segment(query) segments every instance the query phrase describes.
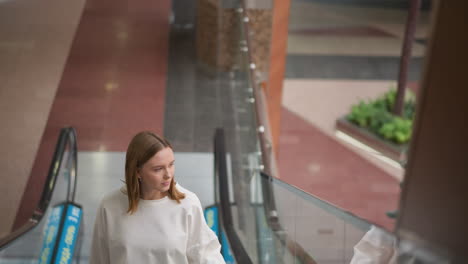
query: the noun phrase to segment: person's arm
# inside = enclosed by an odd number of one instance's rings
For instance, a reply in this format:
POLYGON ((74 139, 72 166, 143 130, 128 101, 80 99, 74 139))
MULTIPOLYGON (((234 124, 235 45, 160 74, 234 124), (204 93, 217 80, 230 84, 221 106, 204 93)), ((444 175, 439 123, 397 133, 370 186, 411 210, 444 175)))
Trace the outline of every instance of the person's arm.
POLYGON ((107 227, 104 208, 99 207, 97 213, 94 226, 93 236, 91 248, 91 252, 89 262, 89 264, 110 264, 109 254, 108 241, 106 233, 107 227))
POLYGON ((396 264, 396 247, 394 238, 390 236, 373 225, 371 228, 363 237, 354 247, 354 254, 351 260, 350 264, 360 264, 375 263, 396 264))
POLYGON ((199 200, 195 195, 195 204, 192 209, 193 209, 191 214, 189 214, 188 224, 189 232, 187 250, 187 257, 190 264, 212 264, 225 263, 220 251, 221 251, 221 246, 216 235, 207 225, 203 215, 202 208, 199 200))

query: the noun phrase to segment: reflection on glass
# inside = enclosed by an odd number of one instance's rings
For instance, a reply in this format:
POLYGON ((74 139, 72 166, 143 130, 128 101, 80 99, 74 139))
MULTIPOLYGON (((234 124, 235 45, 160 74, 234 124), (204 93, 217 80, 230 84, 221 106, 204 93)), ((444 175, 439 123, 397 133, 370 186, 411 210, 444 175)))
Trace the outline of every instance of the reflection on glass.
POLYGON ((419 82, 428 35, 431 1, 423 1, 418 14, 411 12, 411 3, 371 1, 327 1, 315 0, 309 1, 293 0, 290 6, 286 74, 283 90, 283 110, 278 156, 279 175, 283 180, 389 230, 393 230, 400 191, 400 183, 403 179, 406 154, 411 137, 417 99, 420 88, 419 82), (407 60, 401 59, 405 39, 409 40, 406 50, 407 60), (410 13, 415 16, 413 22, 407 18, 410 13), (399 97, 404 99, 400 105, 399 97))

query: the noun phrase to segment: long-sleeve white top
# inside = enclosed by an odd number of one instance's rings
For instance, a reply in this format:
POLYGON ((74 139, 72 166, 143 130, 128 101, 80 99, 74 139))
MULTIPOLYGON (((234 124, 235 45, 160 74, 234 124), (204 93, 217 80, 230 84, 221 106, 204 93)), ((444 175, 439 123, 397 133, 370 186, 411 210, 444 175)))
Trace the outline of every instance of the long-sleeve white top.
POLYGON ((177 188, 187 196, 179 204, 168 197, 157 200, 139 200, 137 212, 131 214, 127 213, 128 201, 125 193, 120 189, 112 192, 104 197, 98 209, 94 229, 90 260, 89 264, 116 264, 131 263, 142 264, 149 263, 180 264, 191 263, 210 264, 225 263, 220 251, 220 245, 215 234, 205 222, 200 201, 195 194, 183 188, 178 183, 177 188))

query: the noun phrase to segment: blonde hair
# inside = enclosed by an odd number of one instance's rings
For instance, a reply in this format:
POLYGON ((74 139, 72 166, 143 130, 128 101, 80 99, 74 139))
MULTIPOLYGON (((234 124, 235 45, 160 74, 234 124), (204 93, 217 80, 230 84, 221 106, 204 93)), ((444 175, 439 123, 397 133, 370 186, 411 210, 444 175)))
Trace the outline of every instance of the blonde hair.
MULTIPOLYGON (((154 133, 148 131, 144 131, 135 135, 128 146, 126 154, 125 171, 125 179, 126 189, 129 205, 127 212, 131 214, 135 212, 138 207, 138 203, 142 193, 141 184, 138 179, 137 172, 142 166, 158 152, 168 147, 172 149, 171 144, 164 138, 154 133)), ((185 194, 177 190, 174 178, 172 178, 168 192, 169 198, 180 203, 180 200, 185 198, 185 194)))

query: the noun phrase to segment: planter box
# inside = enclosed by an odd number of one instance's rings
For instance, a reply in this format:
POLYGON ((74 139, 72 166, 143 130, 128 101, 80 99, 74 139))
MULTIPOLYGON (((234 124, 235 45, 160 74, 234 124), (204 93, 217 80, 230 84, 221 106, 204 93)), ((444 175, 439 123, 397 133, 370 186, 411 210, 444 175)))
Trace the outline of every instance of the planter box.
POLYGON ((390 141, 384 139, 376 135, 370 131, 366 129, 362 128, 355 124, 349 121, 344 117, 342 117, 336 121, 336 128, 340 131, 368 146, 376 150, 381 153, 387 157, 392 159, 400 163, 401 162, 406 161, 406 156, 407 144, 403 145, 398 145, 390 141))

